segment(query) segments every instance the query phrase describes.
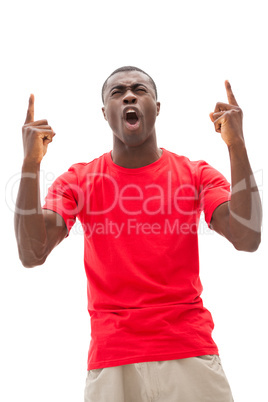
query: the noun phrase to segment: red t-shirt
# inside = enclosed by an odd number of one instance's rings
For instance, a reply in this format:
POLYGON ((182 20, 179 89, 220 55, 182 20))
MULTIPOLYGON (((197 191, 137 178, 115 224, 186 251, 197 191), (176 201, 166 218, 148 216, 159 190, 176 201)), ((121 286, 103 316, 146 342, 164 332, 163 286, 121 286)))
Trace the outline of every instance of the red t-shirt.
POLYGON ((69 232, 77 216, 84 229, 84 257, 85 269, 88 281, 88 309, 91 319, 91 338, 88 357, 88 370, 93 369, 142 362, 178 359, 207 354, 219 354, 211 335, 214 325, 210 312, 204 308, 201 297, 202 287, 199 274, 198 237, 198 225, 201 211, 204 211, 206 221, 209 225, 213 212, 217 206, 230 199, 230 185, 223 176, 204 161, 193 162, 185 157, 177 155, 162 148, 163 152, 160 158, 152 164, 140 168, 130 169, 116 165, 112 160, 111 151, 88 163, 79 163, 74 165, 65 173, 58 178, 49 189, 44 208, 55 211, 64 218, 69 232))

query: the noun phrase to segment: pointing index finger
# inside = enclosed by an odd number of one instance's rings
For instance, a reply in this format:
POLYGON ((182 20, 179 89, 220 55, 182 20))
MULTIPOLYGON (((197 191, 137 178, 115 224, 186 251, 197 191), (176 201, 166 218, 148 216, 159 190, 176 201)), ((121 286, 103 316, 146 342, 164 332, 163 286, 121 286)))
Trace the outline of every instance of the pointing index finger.
POLYGON ((227 79, 225 82, 225 86, 227 94, 228 102, 231 106, 232 105, 238 106, 238 104, 232 91, 230 83, 227 79))
POLYGON ((29 99, 29 103, 28 107, 27 114, 26 118, 25 123, 26 124, 33 122, 34 122, 34 96, 35 95, 31 94, 29 99))

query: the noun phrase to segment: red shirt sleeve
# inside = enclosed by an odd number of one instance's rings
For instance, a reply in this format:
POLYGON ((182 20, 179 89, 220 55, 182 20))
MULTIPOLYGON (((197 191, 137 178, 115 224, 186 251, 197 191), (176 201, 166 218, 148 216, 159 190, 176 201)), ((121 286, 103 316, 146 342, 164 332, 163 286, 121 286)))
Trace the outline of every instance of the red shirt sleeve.
POLYGON ((67 227, 68 235, 76 220, 79 210, 79 194, 81 191, 77 184, 77 178, 75 170, 72 166, 69 170, 57 178, 52 185, 48 188, 48 193, 45 199, 45 204, 43 205, 43 209, 48 209, 53 211, 61 215, 64 220, 67 227))
POLYGON ((222 174, 204 161, 200 161, 198 166, 199 174, 199 192, 200 208, 204 213, 206 222, 210 227, 210 222, 214 211, 219 205, 230 200, 231 198, 230 184, 222 174))

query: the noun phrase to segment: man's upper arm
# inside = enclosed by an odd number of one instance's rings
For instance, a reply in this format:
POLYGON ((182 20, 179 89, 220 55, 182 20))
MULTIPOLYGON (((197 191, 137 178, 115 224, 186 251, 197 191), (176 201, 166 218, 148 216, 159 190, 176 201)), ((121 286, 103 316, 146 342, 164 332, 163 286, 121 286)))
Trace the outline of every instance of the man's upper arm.
POLYGON ((55 246, 59 244, 68 234, 68 231, 64 220, 61 215, 53 211, 47 209, 43 209, 43 214, 45 221, 47 237, 47 247, 46 256, 48 256, 55 246))
POLYGON ((231 236, 229 222, 230 211, 229 208, 229 201, 228 201, 221 204, 214 210, 210 223, 210 228, 212 229, 232 242, 231 240, 231 236))

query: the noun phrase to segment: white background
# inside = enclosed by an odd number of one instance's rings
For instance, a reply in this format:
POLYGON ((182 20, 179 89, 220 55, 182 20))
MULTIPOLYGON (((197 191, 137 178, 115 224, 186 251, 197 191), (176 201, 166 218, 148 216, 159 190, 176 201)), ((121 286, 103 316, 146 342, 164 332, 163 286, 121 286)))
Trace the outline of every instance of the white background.
MULTIPOLYGON (((23 268, 18 257, 13 228, 13 211, 23 154, 21 138, 21 127, 24 121, 30 92, 35 94, 35 119, 47 118, 57 134, 42 163, 42 197, 51 181, 75 162, 87 162, 112 149, 112 133, 102 115, 100 91, 104 80, 115 69, 124 65, 138 66, 148 72, 155 80, 158 88, 161 111, 157 121, 158 145, 176 153, 186 155, 192 160, 204 159, 230 179, 228 152, 219 134, 215 132, 209 116, 217 101, 226 101, 224 80, 229 79, 238 102, 244 112, 244 133, 252 168, 256 173, 265 208, 267 183, 267 93, 268 89, 267 26, 267 14, 265 1, 158 1, 154 0, 112 1, 9 1, 0 9, 1 67, 0 82, 1 148, 1 262, 0 295, 1 316, 0 347, 0 400, 4 402, 24 401, 31 402, 83 401, 87 354, 90 338, 90 323, 87 311, 86 280, 83 264, 83 236, 74 232, 52 252, 43 266, 32 269, 23 268)), ((215 323, 214 338, 219 347, 222 362, 237 402, 267 401, 267 287, 266 216, 264 207, 263 241, 257 252, 251 254, 237 251, 224 239, 212 232, 200 235, 200 262, 204 304, 212 313, 215 323)))

